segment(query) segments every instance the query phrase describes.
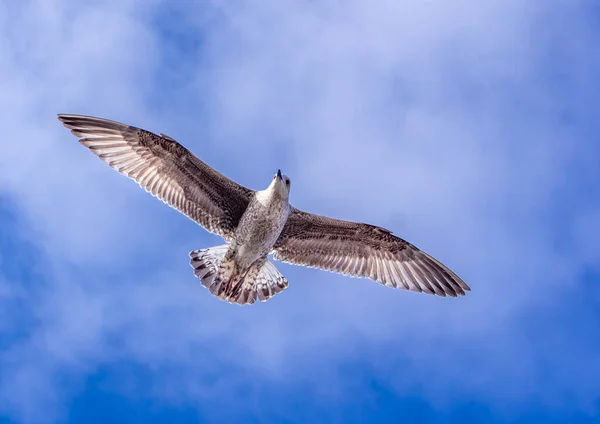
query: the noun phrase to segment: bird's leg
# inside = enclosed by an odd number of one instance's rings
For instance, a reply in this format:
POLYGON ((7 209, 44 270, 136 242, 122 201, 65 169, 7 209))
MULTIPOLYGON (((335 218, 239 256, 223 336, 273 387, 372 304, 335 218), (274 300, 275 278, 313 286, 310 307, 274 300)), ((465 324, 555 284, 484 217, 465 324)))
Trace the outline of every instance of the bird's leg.
POLYGON ((245 279, 252 268, 252 266, 251 266, 239 277, 241 278, 236 279, 237 283, 237 285, 231 291, 231 295, 234 299, 235 298, 239 295, 245 279))
POLYGON ((232 295, 235 299, 241 293, 242 289, 246 282, 247 282, 250 288, 254 285, 255 281, 259 274, 267 259, 266 254, 265 256, 256 260, 237 280, 237 284, 232 295))

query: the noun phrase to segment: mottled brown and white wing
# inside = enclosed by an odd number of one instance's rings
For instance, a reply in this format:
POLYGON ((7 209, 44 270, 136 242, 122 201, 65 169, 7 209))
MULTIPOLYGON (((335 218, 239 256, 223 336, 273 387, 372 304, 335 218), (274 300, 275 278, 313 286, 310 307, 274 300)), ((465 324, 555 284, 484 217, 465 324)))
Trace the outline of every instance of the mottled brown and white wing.
POLYGON ((142 129, 106 119, 77 115, 59 114, 58 118, 74 135, 80 138, 79 142, 118 172, 136 181, 140 186, 153 195, 190 218, 208 230, 229 239, 248 205, 252 191, 227 178, 200 160, 175 140, 162 134, 158 135, 142 129))
POLYGON ((300 211, 294 207, 281 234, 273 249, 275 253, 274 258, 286 262, 341 273, 345 275, 368 278, 387 286, 442 296, 449 295, 455 297, 470 290, 469 286, 453 272, 437 260, 401 238, 395 236, 388 230, 377 226, 334 219, 300 211))

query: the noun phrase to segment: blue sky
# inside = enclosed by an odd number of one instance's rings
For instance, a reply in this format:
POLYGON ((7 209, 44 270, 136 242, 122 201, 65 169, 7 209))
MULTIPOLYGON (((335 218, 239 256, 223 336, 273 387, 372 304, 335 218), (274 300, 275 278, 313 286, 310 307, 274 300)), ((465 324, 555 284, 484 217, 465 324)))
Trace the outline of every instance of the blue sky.
POLYGON ((3 3, 0 9, 0 113, 4 140, 0 157, 0 423, 141 422, 510 422, 597 422, 600 418, 600 320, 599 166, 600 100, 599 11, 586 1, 491 0, 346 2, 285 0, 176 2, 41 0, 3 3), (385 226, 446 263, 469 283, 473 291, 461 299, 445 299, 388 289, 371 282, 277 263, 291 284, 285 293, 263 304, 242 308, 218 301, 199 284, 188 265, 188 251, 222 243, 94 158, 57 122, 56 113, 90 114, 120 121, 173 136, 203 160, 248 187, 262 190, 278 167, 293 179, 291 202, 300 209, 385 226))

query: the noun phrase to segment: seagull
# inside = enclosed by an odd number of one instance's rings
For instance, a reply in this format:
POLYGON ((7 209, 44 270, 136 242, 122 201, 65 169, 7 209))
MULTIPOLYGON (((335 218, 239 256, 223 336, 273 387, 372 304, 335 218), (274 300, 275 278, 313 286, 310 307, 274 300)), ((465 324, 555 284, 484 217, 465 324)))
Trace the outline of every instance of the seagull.
POLYGON ((202 285, 221 300, 242 305, 265 301, 288 287, 288 281, 268 258, 271 253, 274 259, 289 263, 373 280, 385 286, 435 295, 458 297, 471 288, 450 269, 428 254, 384 228, 369 224, 336 219, 302 211, 289 204, 291 180, 278 169, 266 189, 254 191, 231 180, 208 165, 171 137, 110 120, 83 115, 59 114, 57 119, 78 138, 79 142, 112 168, 138 183, 143 189, 188 217, 207 230, 222 237, 226 244, 190 252, 190 264, 202 285))

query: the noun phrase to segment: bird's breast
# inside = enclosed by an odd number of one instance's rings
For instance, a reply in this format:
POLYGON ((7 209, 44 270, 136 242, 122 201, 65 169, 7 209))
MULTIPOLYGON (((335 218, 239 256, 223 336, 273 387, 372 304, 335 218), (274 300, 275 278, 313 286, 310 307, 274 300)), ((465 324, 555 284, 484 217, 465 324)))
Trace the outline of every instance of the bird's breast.
POLYGON ((235 233, 235 239, 236 259, 241 265, 245 264, 249 265, 259 258, 266 255, 272 248, 281 233, 287 219, 288 213, 287 205, 276 205, 255 201, 250 204, 247 210, 242 217, 235 233))

